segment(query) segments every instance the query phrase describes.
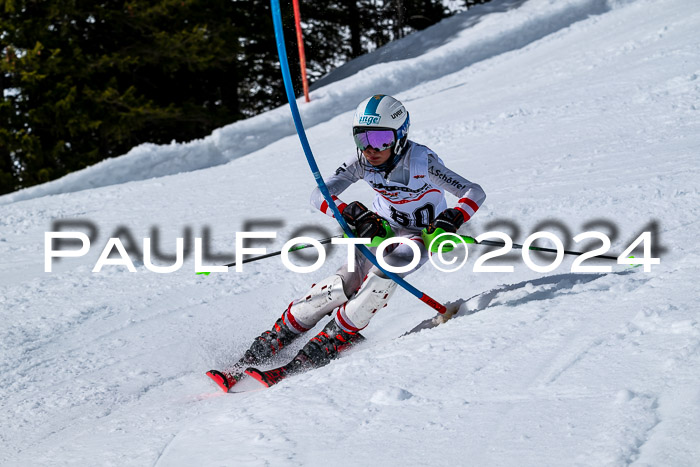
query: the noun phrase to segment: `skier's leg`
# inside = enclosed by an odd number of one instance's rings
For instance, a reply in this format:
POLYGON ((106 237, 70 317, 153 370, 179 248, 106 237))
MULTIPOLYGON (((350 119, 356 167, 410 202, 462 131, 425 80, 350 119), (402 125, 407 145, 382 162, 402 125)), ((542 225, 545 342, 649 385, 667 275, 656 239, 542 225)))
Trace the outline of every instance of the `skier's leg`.
POLYGON ((246 353, 244 358, 246 364, 255 364, 268 359, 274 355, 281 349, 288 345, 303 333, 312 328, 325 316, 331 313, 333 309, 348 301, 343 288, 343 278, 337 274, 327 278, 312 286, 310 290, 300 298, 292 302, 284 313, 276 322, 271 330, 263 332, 253 343, 246 353))
POLYGON ((339 268, 335 275, 329 277, 312 286, 310 290, 300 298, 292 302, 270 331, 265 331, 255 340, 241 361, 241 365, 254 364, 267 360, 302 334, 316 325, 323 317, 328 315, 336 308, 345 303, 348 299, 362 284, 362 279, 372 265, 363 255, 357 254, 355 258, 353 273, 347 264, 339 268))
POLYGON ((333 359, 337 357, 338 353, 359 342, 365 338, 358 332, 347 332, 338 325, 336 319, 331 319, 326 325, 321 332, 314 337, 300 350, 292 361, 285 367, 288 372, 292 373, 313 367, 318 367, 326 365, 333 359))
MULTIPOLYGON (((372 267, 366 277, 360 289, 353 298, 340 308, 335 318, 341 328, 349 332, 358 332, 368 325, 375 313, 385 306, 397 287, 397 283, 386 277, 377 267, 372 267)), ((400 244, 384 256, 385 263, 393 267, 401 267, 410 264, 414 256, 413 250, 407 244, 400 244)), ((417 266, 406 272, 397 274, 402 278, 420 268, 428 259, 428 253, 419 239, 412 239, 419 246, 420 256, 417 266)))
MULTIPOLYGON (((329 322, 320 333, 309 341, 296 356, 291 368, 295 366, 300 369, 309 366, 319 367, 324 365, 337 356, 339 352, 363 339, 359 331, 366 326, 377 311, 385 306, 398 285, 376 268, 372 267, 362 283, 360 288, 352 298, 339 308, 334 319, 329 322)), ((413 251, 406 245, 401 244, 383 258, 391 266, 399 267, 409 264, 413 258, 413 251)), ((415 269, 399 275, 405 276, 422 266, 428 260, 428 253, 420 241, 416 241, 419 246, 421 256, 415 269)))
POLYGON ((397 286, 396 282, 383 276, 381 272, 373 269, 367 276, 360 289, 352 299, 339 309, 334 319, 340 327, 348 332, 358 332, 366 327, 373 316, 378 310, 386 306, 389 299, 394 292, 397 286))
POLYGON ((288 345, 303 333, 316 325, 319 320, 347 301, 349 296, 356 291, 371 264, 361 255, 357 255, 354 273, 350 273, 347 265, 339 269, 337 273, 312 286, 310 290, 300 298, 292 302, 284 313, 275 323, 271 330, 263 332, 252 344, 241 359, 231 368, 226 371, 211 370, 208 374, 225 392, 234 385, 241 377, 246 367, 264 362, 276 354, 279 350, 288 345))
POLYGON ((380 277, 375 272, 370 272, 356 295, 349 301, 338 309, 335 318, 331 319, 326 326, 301 349, 290 364, 288 371, 301 371, 306 368, 324 366, 337 356, 339 352, 363 339, 359 331, 366 326, 375 312, 384 306, 397 285, 394 281, 380 277), (352 320, 348 316, 348 311, 353 314, 352 320))

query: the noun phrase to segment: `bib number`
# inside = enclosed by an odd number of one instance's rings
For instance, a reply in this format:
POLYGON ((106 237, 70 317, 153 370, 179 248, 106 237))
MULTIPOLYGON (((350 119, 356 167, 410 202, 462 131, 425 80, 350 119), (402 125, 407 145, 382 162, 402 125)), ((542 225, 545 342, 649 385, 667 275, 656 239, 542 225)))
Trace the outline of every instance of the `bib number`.
POLYGON ((435 219, 435 207, 429 203, 419 208, 418 208, 411 214, 398 210, 392 206, 390 206, 391 212, 391 219, 399 225, 406 227, 410 226, 412 219, 415 227, 425 228, 435 219))

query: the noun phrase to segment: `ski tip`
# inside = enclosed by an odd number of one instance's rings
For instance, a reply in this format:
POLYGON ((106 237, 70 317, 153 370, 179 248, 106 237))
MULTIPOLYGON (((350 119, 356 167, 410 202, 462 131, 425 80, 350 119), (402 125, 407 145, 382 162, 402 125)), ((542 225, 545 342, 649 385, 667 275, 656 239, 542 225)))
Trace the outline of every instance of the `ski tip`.
POLYGON ((262 371, 256 368, 250 367, 244 372, 250 377, 266 387, 273 386, 290 375, 285 367, 281 367, 265 371, 262 371))
POLYGON ((230 388, 229 384, 224 374, 216 370, 211 370, 207 372, 206 371, 206 375, 214 381, 224 392, 228 392, 230 388))
POLYGON ((267 379, 264 373, 260 369, 250 367, 245 370, 245 373, 259 382, 266 387, 270 387, 270 383, 267 379))

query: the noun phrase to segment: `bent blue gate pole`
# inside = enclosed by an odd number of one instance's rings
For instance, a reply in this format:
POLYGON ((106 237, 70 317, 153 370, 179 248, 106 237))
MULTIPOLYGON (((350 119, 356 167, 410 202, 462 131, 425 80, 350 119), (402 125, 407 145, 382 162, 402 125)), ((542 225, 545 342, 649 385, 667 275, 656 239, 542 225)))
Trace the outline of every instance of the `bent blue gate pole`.
MULTIPOLYGON (((282 25, 282 21, 279 0, 271 0, 272 13, 278 53, 285 88, 296 130, 309 165, 318 186, 324 198, 333 212, 336 220, 340 225, 349 238, 355 238, 354 234, 345 221, 332 198, 324 181, 314 158, 304 129, 296 102, 296 97, 294 93, 289 69, 282 25)), ((356 245, 372 264, 373 264, 387 276, 413 295, 442 314, 446 312, 446 307, 419 290, 397 275, 384 269, 379 265, 375 256, 363 245, 356 245)))

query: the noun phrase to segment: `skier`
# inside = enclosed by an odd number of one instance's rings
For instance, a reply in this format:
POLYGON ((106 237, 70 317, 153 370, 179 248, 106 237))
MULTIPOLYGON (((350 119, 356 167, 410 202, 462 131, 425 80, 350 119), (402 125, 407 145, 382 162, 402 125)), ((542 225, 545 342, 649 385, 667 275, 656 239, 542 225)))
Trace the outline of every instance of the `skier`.
MULTIPOLYGON (((409 114, 401 102, 388 95, 376 95, 362 101, 355 111, 352 130, 358 154, 342 164, 327 182, 327 187, 339 211, 357 236, 372 239, 370 251, 374 252, 383 239, 395 235, 411 239, 420 247, 421 256, 417 266, 410 271, 399 275, 403 277, 423 265, 428 259, 428 245, 441 232, 455 233, 479 209, 485 198, 482 188, 450 170, 432 150, 408 139, 409 114), (372 211, 356 200, 345 204, 337 196, 361 178, 376 191, 372 211), (444 190, 459 198, 455 207, 447 207, 444 190)), ((247 373, 269 386, 289 373, 326 364, 345 348, 363 339, 359 331, 367 326, 374 314, 385 306, 397 287, 397 283, 388 278, 360 253, 356 253, 353 273, 347 263, 333 275, 314 284, 308 292, 291 303, 271 329, 258 337, 233 369, 223 372, 212 370, 207 374, 226 391, 242 377, 246 367, 263 363, 337 309, 334 318, 300 350, 292 362, 278 370, 265 373, 250 367, 247 373)), ((388 265, 399 267, 410 264, 414 253, 407 244, 392 244, 384 251, 384 259, 388 265)), ((329 216, 334 215, 317 187, 311 195, 311 204, 329 216)))

